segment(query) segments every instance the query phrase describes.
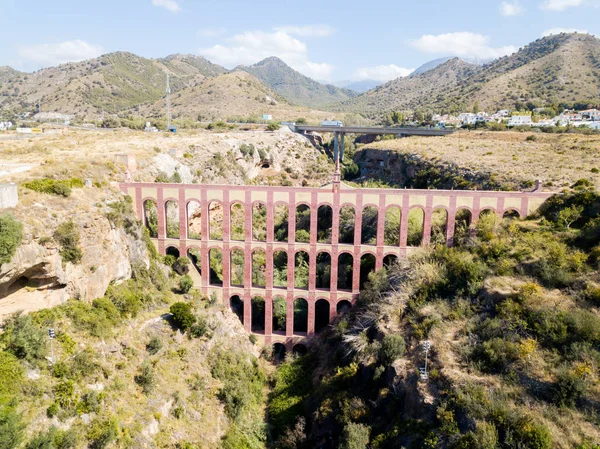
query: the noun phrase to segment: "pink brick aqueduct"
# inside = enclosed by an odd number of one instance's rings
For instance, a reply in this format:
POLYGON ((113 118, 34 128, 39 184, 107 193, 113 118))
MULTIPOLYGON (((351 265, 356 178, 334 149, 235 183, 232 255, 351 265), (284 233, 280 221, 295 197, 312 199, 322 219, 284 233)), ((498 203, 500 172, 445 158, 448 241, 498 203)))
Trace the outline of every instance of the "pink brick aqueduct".
POLYGON ((383 267, 386 256, 404 257, 415 248, 407 246, 408 224, 408 211, 419 207, 424 213, 422 245, 429 244, 433 213, 437 208, 447 211, 446 240, 450 246, 454 236, 457 210, 466 209, 471 213, 471 224, 475 224, 483 210, 491 210, 501 218, 506 212, 513 211, 523 218, 536 210, 552 193, 538 191, 522 192, 371 189, 350 187, 338 181, 320 188, 287 187, 197 185, 142 183, 120 183, 122 192, 132 197, 138 218, 145 221, 144 202, 151 200, 157 205, 158 219, 158 238, 154 240, 161 254, 165 254, 168 248, 176 248, 183 257, 192 247, 200 253, 200 274, 192 268, 196 287, 208 295, 216 295, 227 307, 235 294, 243 301, 243 322, 246 329, 252 331, 252 298, 259 296, 265 299, 265 318, 263 335, 266 344, 280 342, 290 347, 315 333, 315 304, 323 299, 329 308, 329 321, 335 318, 341 306, 354 304, 360 292, 361 258, 368 254, 374 256, 376 270, 383 267), (384 234, 386 209, 397 206, 401 212, 399 246, 384 245, 384 234), (375 207, 378 213, 375 245, 361 244, 362 212, 366 207, 375 207), (294 257, 300 250, 309 254, 309 284, 307 289, 294 288, 294 257), (339 243, 340 209, 350 205, 354 210, 354 244, 339 243), (310 240, 306 243, 295 241, 296 208, 301 205, 310 207, 310 240), (317 242, 317 225, 318 211, 321 206, 332 207, 331 243, 317 242), (275 251, 283 251, 288 254, 287 275, 287 288, 274 287, 273 274, 273 256, 275 251), (222 206, 223 219, 222 240, 209 240, 209 205, 216 202, 222 206), (253 241, 252 210, 257 203, 266 206, 266 241, 253 241), (338 290, 338 261, 341 254, 352 255, 352 289, 338 290), (255 250, 263 250, 266 256, 265 287, 257 287, 252 284, 252 255, 255 250), (275 207, 284 204, 288 211, 288 242, 275 241, 274 222, 275 207), (330 256, 330 289, 316 289, 317 255, 324 252, 330 256), (244 286, 231 285, 231 251, 235 249, 244 250, 244 286), (231 240, 231 206, 237 203, 241 204, 244 212, 244 241, 231 240), (179 239, 168 239, 166 231, 166 202, 176 202, 179 213, 179 239), (202 236, 197 240, 188 237, 188 205, 192 201, 199 203, 202 236), (273 300, 276 296, 285 298, 287 305, 285 332, 273 332, 273 300), (308 315, 307 332, 294 332, 294 301, 300 298, 308 302, 308 315), (214 248, 222 252, 222 285, 210 285, 209 252, 214 248))

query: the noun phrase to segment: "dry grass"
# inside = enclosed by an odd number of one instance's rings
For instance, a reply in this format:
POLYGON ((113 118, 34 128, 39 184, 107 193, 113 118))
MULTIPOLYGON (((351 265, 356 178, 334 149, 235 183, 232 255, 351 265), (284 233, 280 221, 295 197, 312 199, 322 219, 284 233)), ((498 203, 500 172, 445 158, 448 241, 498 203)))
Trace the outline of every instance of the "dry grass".
POLYGON ((550 134, 527 132, 467 132, 461 131, 449 136, 432 138, 416 137, 383 141, 368 145, 368 148, 394 150, 408 154, 416 154, 435 162, 442 164, 451 163, 463 168, 492 175, 500 181, 515 182, 542 180, 546 190, 555 190, 572 185, 576 181, 583 178, 590 180, 600 189, 600 173, 591 171, 600 170, 600 135, 558 134, 550 134), (529 135, 535 135, 535 141, 526 140, 529 135))

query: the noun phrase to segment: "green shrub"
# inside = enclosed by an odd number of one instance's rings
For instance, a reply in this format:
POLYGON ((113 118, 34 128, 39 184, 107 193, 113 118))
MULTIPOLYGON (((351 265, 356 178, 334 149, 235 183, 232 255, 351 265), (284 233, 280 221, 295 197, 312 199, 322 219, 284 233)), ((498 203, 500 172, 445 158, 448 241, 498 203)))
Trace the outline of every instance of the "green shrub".
POLYGON ((97 419, 91 423, 87 433, 87 437, 90 442, 89 449, 103 449, 106 447, 118 437, 119 431, 119 427, 118 422, 114 419, 103 420, 97 419))
POLYGON ((390 365, 396 360, 404 355, 406 348, 405 339, 400 335, 385 335, 381 343, 379 358, 384 365, 390 365))
POLYGON ((192 325, 190 329, 190 334, 189 332, 191 338, 199 338, 210 335, 210 329, 206 320, 204 317, 199 317, 196 323, 192 325))
POLYGON ((0 448, 5 449, 13 449, 19 446, 22 439, 24 425, 21 422, 21 418, 15 408, 17 404, 11 403, 3 402, 1 397, 0 400, 0 448))
POLYGON ((266 129, 271 132, 278 131, 280 128, 280 124, 276 122, 273 122, 269 123, 266 129))
POLYGON ((20 387, 24 377, 24 370, 19 361, 13 354, 4 351, 0 351, 0 398, 6 395, 15 393, 20 387))
POLYGON ((154 355, 159 352, 162 347, 162 341, 157 337, 152 337, 146 346, 146 349, 150 355, 154 355))
POLYGON ((499 338, 494 338, 481 344, 473 351, 474 358, 482 363, 482 369, 491 372, 501 372, 507 370, 512 362, 518 359, 519 353, 518 345, 512 342, 499 338))
POLYGON ((63 380, 58 383, 54 386, 55 401, 62 409, 67 409, 73 406, 75 401, 75 383, 71 380, 63 380))
POLYGON ((193 282, 192 278, 188 275, 187 274, 183 276, 182 276, 179 281, 179 289, 181 293, 187 293, 191 290, 193 286, 193 282))
POLYGON ((344 428, 342 439, 342 443, 340 446, 341 449, 366 449, 369 442, 370 432, 370 428, 362 424, 352 423, 348 423, 344 428))
POLYGON ((67 197, 72 193, 72 188, 82 188, 84 185, 84 181, 78 178, 73 178, 65 180, 56 180, 48 178, 44 178, 31 181, 24 184, 27 189, 42 193, 52 194, 67 197))
POLYGON ((144 362, 141 367, 139 374, 134 377, 134 381, 142 388, 143 393, 148 394, 152 392, 155 386, 155 375, 153 366, 148 362, 144 362))
POLYGON ((79 228, 71 219, 70 221, 62 223, 58 226, 54 233, 54 239, 58 242, 61 247, 60 252, 63 262, 67 263, 69 262, 76 264, 80 262, 83 256, 83 252, 79 246, 80 238, 79 228))
POLYGON ((52 418, 58 415, 60 408, 59 404, 56 402, 54 402, 47 408, 46 413, 47 417, 52 418))
POLYGON ((77 405, 76 409, 78 414, 99 413, 102 406, 102 402, 104 398, 104 394, 94 391, 89 391, 82 396, 80 401, 77 405))
POLYGON ((565 369, 563 369, 559 374, 557 380, 552 387, 551 392, 553 403, 559 406, 574 407, 579 399, 585 395, 587 388, 586 382, 583 378, 572 373, 565 369))
POLYGON ((23 237, 23 225, 15 219, 12 215, 6 214, 1 216, 0 217, 0 265, 10 262, 20 244, 21 245, 23 237))
POLYGON ((20 359, 25 359, 30 362, 43 359, 47 352, 47 332, 33 323, 31 316, 16 313, 8 322, 5 327, 5 333, 2 337, 7 342, 6 349, 20 359))
POLYGON ((187 303, 181 302, 177 302, 170 306, 170 312, 173 316, 173 319, 176 325, 184 332, 185 332, 196 322, 196 318, 191 310, 191 305, 187 303))

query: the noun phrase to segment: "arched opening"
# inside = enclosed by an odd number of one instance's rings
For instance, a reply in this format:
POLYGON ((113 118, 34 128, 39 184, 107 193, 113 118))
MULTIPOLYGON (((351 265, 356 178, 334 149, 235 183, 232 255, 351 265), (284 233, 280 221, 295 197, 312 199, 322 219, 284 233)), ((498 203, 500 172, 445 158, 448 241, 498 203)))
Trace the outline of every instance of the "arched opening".
POLYGON ((347 300, 342 300, 338 302, 336 307, 336 311, 338 315, 342 315, 346 313, 351 310, 352 306, 351 302, 347 300))
POLYGON ((285 288, 287 287, 288 273, 288 253, 282 250, 274 251, 273 260, 273 276, 274 274, 273 285, 274 287, 285 288))
POLYGON ((361 257, 360 266, 360 289, 362 290, 368 280, 369 274, 375 271, 376 259, 374 255, 370 254, 365 254, 361 257))
POLYGON ((213 201, 209 203, 209 240, 223 240, 223 207, 221 203, 217 201, 213 201))
POLYGON ((319 299, 315 304, 315 331, 316 333, 320 332, 326 328, 329 324, 330 308, 329 302, 325 299, 319 299))
POLYGON ((244 281, 245 258, 244 251, 236 248, 231 250, 230 255, 230 282, 232 286, 244 286, 244 281))
POLYGON ((331 271, 331 256, 326 252, 321 252, 317 255, 316 262, 316 288, 321 289, 330 289, 331 271))
POLYGON ((266 287, 266 255, 264 250, 255 250, 252 254, 252 285, 255 287, 266 287))
POLYGON ((237 295, 235 295, 230 298, 230 307, 233 313, 237 315, 239 319, 242 324, 244 323, 244 307, 243 300, 237 295))
POLYGON ((198 201, 192 200, 187 205, 186 209, 187 215, 188 235, 188 239, 201 240, 201 206, 198 201))
POLYGON ((201 274, 201 257, 200 252, 201 251, 196 248, 189 248, 187 252, 187 256, 190 260, 193 267, 194 267, 198 274, 201 274))
POLYGON ((503 215, 503 220, 519 220, 520 218, 520 214, 517 210, 513 209, 508 209, 510 210, 506 210, 503 215))
POLYGON ((165 252, 167 256, 172 256, 176 258, 176 259, 180 257, 180 253, 179 249, 173 246, 170 246, 166 248, 166 252, 165 252))
POLYGON ((298 356, 302 356, 307 354, 308 350, 305 344, 295 344, 293 348, 293 354, 297 355, 298 356))
POLYGON ((276 296, 273 300, 273 313, 272 320, 273 318, 272 328, 274 332, 285 332, 287 323, 287 303, 285 299, 280 296, 276 296))
POLYGON ((353 261, 354 259, 352 255, 348 253, 341 253, 338 258, 338 271, 337 290, 352 290, 353 282, 353 261))
POLYGON ((267 214, 267 210, 266 206, 262 203, 254 203, 252 211, 252 232, 254 241, 260 241, 265 242, 267 234, 267 226, 266 222, 267 214))
POLYGON ((167 238, 180 238, 179 208, 177 202, 172 200, 168 200, 165 205, 165 211, 167 234, 167 238))
POLYGON ((378 222, 378 211, 376 207, 370 206, 363 208, 362 218, 361 243, 367 245, 375 245, 376 243, 378 222))
POLYGON ((231 204, 230 213, 230 236, 231 240, 238 241, 245 241, 245 215, 244 208, 242 204, 238 202, 231 204))
POLYGON ((156 203, 152 200, 146 200, 143 205, 144 213, 144 223, 148 230, 151 238, 158 238, 158 211, 156 203))
POLYGON ((295 266, 294 287, 296 288, 307 289, 309 284, 309 254, 304 251, 298 251, 295 256, 295 266))
POLYGON ((284 242, 288 242, 289 218, 289 210, 287 204, 276 204, 274 208, 274 237, 275 241, 284 242))
POLYGON ((386 211, 385 219, 384 236, 384 244, 390 246, 394 246, 398 247, 400 243, 401 211, 399 207, 393 206, 395 207, 389 207, 386 211))
POLYGON ((214 248, 209 251, 209 281, 211 285, 223 286, 223 266, 222 253, 220 249, 214 248))
POLYGON ((286 351, 285 345, 281 343, 276 343, 273 345, 273 349, 272 358, 273 362, 277 364, 281 363, 285 361, 286 351))
POLYGON ((340 209, 339 224, 339 243, 344 244, 354 244, 355 222, 355 209, 351 206, 344 206, 340 209))
POLYGON ((323 205, 318 208, 317 215, 317 241, 321 243, 331 243, 332 231, 332 222, 333 216, 331 207, 327 205, 323 205))
POLYGON ((424 216, 424 212, 420 207, 415 207, 410 210, 408 216, 408 224, 407 245, 414 247, 420 246, 422 244, 423 236, 424 216))
POLYGON ((383 262, 384 267, 388 269, 392 267, 394 265, 398 263, 398 257, 395 255, 391 254, 384 257, 383 262))
POLYGON ((469 237, 472 220, 472 215, 470 210, 463 208, 458 210, 457 210, 455 218, 455 227, 453 239, 454 244, 459 246, 463 244, 467 241, 469 237))
POLYGON ((306 333, 308 329, 308 304, 307 299, 299 298, 294 301, 294 318, 293 327, 294 333, 306 333))
POLYGON ((477 236, 482 239, 487 241, 492 239, 496 231, 500 221, 494 210, 488 208, 481 211, 479 216, 479 220, 476 226, 477 236))
POLYGON ((264 298, 259 296, 252 297, 251 304, 252 314, 251 318, 252 324, 251 326, 252 332, 264 332, 265 328, 265 302, 264 298))
POLYGON ((296 226, 295 241, 302 243, 308 243, 310 240, 310 218, 311 212, 309 206, 302 204, 296 207, 296 226))
POLYGON ((447 232, 448 214, 445 208, 439 208, 432 211, 431 226, 431 234, 430 244, 446 244, 447 240, 447 232))

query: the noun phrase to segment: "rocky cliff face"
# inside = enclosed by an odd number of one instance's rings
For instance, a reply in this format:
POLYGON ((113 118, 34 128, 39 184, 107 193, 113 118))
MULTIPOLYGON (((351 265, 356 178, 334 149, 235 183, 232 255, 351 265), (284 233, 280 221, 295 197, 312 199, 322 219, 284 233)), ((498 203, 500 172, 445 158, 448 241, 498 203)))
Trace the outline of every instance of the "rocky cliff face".
MULTIPOLYGON (((81 247, 83 254, 81 262, 77 264, 63 262, 58 245, 49 237, 40 237, 36 228, 39 223, 31 223, 25 219, 25 237, 23 245, 17 250, 11 262, 0 266, 0 322, 6 316, 19 310, 32 311, 54 306, 62 303, 71 298, 89 301, 103 296, 110 283, 121 282, 130 278, 132 274, 132 266, 138 265, 149 266, 149 257, 147 249, 139 231, 127 233, 124 229, 115 227, 102 212, 101 208, 82 214, 75 214, 71 217, 79 230, 81 247)), ((39 218, 50 228, 46 232, 52 229, 49 218, 40 214, 39 218)))

